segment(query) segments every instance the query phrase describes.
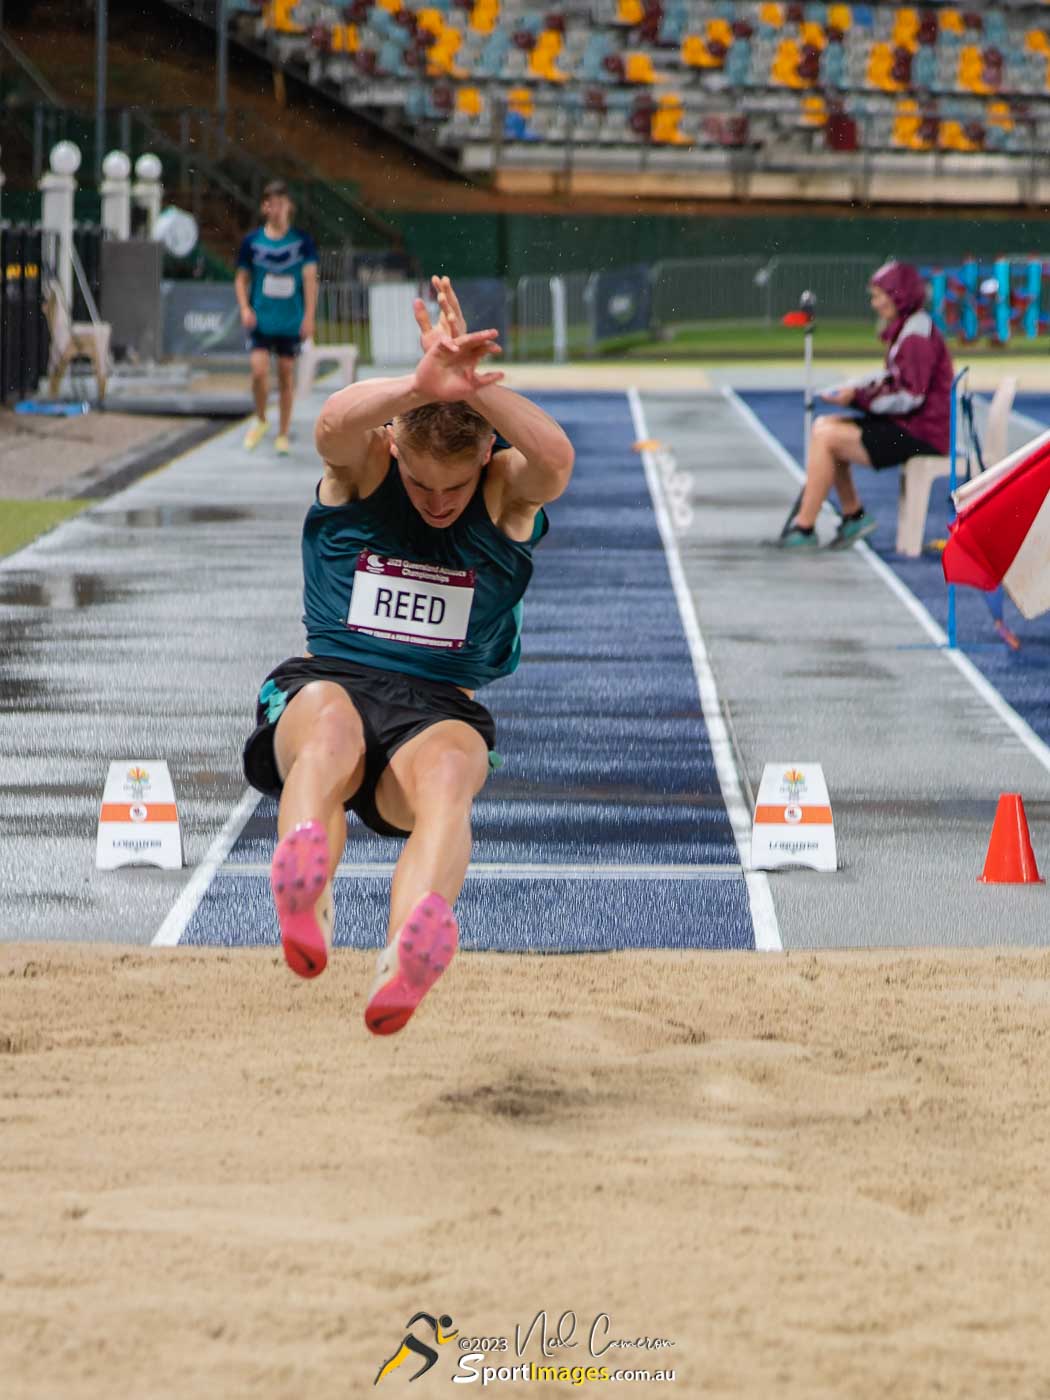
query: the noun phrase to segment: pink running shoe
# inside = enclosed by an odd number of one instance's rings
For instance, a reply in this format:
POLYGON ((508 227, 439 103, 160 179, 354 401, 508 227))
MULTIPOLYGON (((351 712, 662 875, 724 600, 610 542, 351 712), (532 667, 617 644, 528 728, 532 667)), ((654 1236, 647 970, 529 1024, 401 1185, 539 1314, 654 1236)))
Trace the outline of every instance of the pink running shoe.
POLYGON ((302 978, 314 978, 324 971, 327 963, 327 947, 315 909, 328 880, 328 842, 322 823, 312 820, 298 825, 277 844, 271 867, 271 886, 277 911, 284 954, 289 967, 302 978))
POLYGON ((449 964, 458 946, 458 925, 450 907, 442 896, 433 892, 427 894, 415 907, 406 922, 380 955, 376 977, 365 1011, 365 1021, 369 1030, 378 1035, 393 1034, 405 1025, 423 998, 449 964))

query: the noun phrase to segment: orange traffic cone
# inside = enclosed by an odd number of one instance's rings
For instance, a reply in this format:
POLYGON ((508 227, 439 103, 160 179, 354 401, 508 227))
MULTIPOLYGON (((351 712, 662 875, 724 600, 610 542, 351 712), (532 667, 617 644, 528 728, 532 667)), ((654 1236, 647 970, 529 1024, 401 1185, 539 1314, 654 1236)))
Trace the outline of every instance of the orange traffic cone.
POLYGON ((1032 846, 1022 798, 1019 794, 1001 794, 999 799, 983 872, 978 881, 984 883, 1009 883, 1020 884, 1045 883, 1039 874, 1032 846))

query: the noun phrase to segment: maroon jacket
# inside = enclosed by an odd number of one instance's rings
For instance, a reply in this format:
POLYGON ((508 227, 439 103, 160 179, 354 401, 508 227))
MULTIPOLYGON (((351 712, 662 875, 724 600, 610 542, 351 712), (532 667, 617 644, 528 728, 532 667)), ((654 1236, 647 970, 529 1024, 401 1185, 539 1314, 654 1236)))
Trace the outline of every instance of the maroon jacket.
POLYGON ((907 263, 889 262, 877 270, 870 281, 891 296, 898 313, 880 334, 888 344, 885 369, 863 380, 852 380, 855 391, 852 405, 868 413, 884 416, 933 449, 936 454, 945 455, 949 449, 950 396, 953 368, 945 343, 924 307, 926 287, 916 268, 907 263))

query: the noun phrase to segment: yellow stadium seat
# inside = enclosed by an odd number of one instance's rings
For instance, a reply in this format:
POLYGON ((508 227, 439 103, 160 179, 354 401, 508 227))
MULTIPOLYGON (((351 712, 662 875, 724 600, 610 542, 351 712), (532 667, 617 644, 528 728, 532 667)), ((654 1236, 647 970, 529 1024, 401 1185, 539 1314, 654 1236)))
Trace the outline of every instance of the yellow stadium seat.
POLYGON ((902 90, 903 85, 892 78, 893 51, 890 45, 885 43, 873 43, 871 50, 867 76, 870 84, 883 91, 890 92, 897 92, 902 90))
POLYGON ((680 51, 680 58, 685 65, 697 68, 708 69, 721 68, 723 60, 714 56, 710 51, 704 39, 696 35, 691 35, 684 38, 680 51))
POLYGON ((731 46, 734 38, 731 26, 725 18, 714 18, 708 21, 707 30, 707 40, 723 43, 727 48, 731 46))
POLYGON ((922 119, 917 102, 911 98, 905 98, 898 103, 895 110, 891 139, 893 145, 906 149, 918 150, 924 148, 920 138, 921 123, 922 119))
POLYGON ((644 11, 641 0, 617 0, 617 21, 631 26, 640 24, 644 16, 644 11))
POLYGON ((918 35, 920 24, 920 18, 917 10, 909 6, 899 7, 895 14, 892 37, 893 46, 906 48, 913 53, 918 49, 918 35))
MULTIPOLYGON (((471 13, 470 26, 474 32, 484 35, 491 34, 495 28, 499 18, 499 7, 498 0, 478 0, 471 13)), ((400 0, 395 1, 400 7, 400 0)))
POLYGON ((472 117, 480 116, 483 109, 483 101, 481 92, 478 88, 470 86, 457 88, 455 96, 455 102, 456 110, 472 117))
POLYGON ((339 23, 334 25, 331 32, 332 38, 332 52, 356 53, 360 46, 357 25, 339 23))
POLYGON ((531 88, 523 86, 511 89, 507 95, 507 101, 508 109, 526 119, 531 118, 534 114, 534 98, 531 88))
POLYGON ((455 57, 462 43, 462 36, 459 31, 453 28, 445 28, 437 40, 427 51, 427 72, 430 77, 444 75, 462 78, 468 76, 466 71, 456 65, 455 57))
POLYGON ((852 16, 850 6, 846 4, 833 4, 828 6, 827 15, 827 24, 829 28, 833 28, 842 32, 848 32, 852 24, 852 16))
POLYGON ((264 12, 264 23, 265 27, 276 32, 283 33, 300 34, 304 32, 303 28, 292 20, 292 14, 300 0, 270 0, 264 12))
POLYGON ((648 53, 636 51, 626 55, 625 62, 625 77, 627 82, 639 84, 652 84, 660 80, 654 70, 651 57, 648 53))
POLYGON ((939 20, 940 28, 944 31, 963 35, 966 31, 966 25, 959 10, 946 8, 940 12, 939 20))
POLYGON ((1050 40, 1044 30, 1033 29, 1028 31, 1025 36, 1025 46, 1027 50, 1046 54, 1050 52, 1050 40))
POLYGON ((983 59, 981 50, 977 46, 969 45, 961 48, 957 78, 959 86, 965 90, 980 94, 986 94, 993 90, 983 81, 983 59))
POLYGON ((825 125, 827 120, 827 111, 824 98, 818 94, 812 94, 803 97, 801 103, 801 117, 803 125, 809 127, 820 127, 825 125))
POLYGON ((439 36, 444 28, 444 18, 440 10, 432 8, 423 8, 416 12, 417 25, 419 29, 439 36))
POLYGON ((805 45, 823 50, 827 44, 827 39, 823 26, 818 23, 806 21, 801 27, 801 41, 805 45))
POLYGON ((651 121, 651 135, 654 143, 684 146, 693 144, 692 139, 680 130, 680 125, 684 112, 683 102, 680 94, 674 93, 661 94, 651 121))
POLYGON ((563 36, 556 30, 545 30, 539 36, 529 58, 529 70, 532 75, 553 82, 567 82, 567 75, 557 68, 557 58, 563 47, 563 36))
POLYGON ((378 0, 379 7, 394 15, 398 14, 402 7, 400 0, 378 0))
POLYGON ((768 1, 761 4, 759 14, 760 22, 766 25, 778 28, 783 25, 784 20, 782 4, 772 3, 768 1))
POLYGON ((986 124, 1004 131, 1011 131, 1015 128, 1009 103, 1004 101, 994 101, 988 104, 986 116, 986 124))
POLYGON ((770 76, 773 84, 798 89, 807 85, 798 76, 798 64, 800 56, 799 44, 793 39, 785 38, 780 41, 772 64, 770 76))

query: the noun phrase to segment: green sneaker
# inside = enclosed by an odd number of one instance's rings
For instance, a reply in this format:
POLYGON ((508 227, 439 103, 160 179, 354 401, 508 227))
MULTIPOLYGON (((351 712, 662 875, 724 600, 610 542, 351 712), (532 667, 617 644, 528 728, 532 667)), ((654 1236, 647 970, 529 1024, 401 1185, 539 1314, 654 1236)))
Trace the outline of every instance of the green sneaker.
POLYGON ((815 530, 805 532, 796 526, 792 526, 773 542, 774 546, 783 550, 800 551, 817 551, 820 546, 815 530))
POLYGON ((877 521, 865 511, 859 518, 850 520, 842 520, 833 539, 827 547, 831 549, 843 549, 849 547, 871 535, 877 527, 877 521))

